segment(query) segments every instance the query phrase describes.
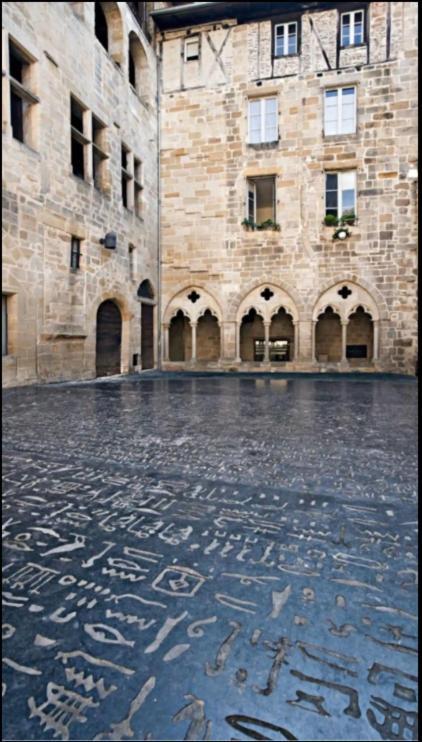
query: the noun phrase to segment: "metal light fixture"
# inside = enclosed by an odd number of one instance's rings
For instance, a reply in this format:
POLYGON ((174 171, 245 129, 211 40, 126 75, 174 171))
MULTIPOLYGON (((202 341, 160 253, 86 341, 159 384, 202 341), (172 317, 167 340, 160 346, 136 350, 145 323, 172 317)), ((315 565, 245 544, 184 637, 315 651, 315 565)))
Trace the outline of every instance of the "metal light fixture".
POLYGON ((336 235, 338 239, 343 240, 347 238, 348 234, 347 230, 343 229, 339 229, 336 235))
POLYGON ((116 249, 117 243, 117 238, 116 233, 112 232, 107 232, 109 233, 106 233, 105 237, 100 239, 100 244, 104 245, 105 248, 110 249, 116 249))
POLYGON ((418 171, 416 167, 415 166, 411 166, 407 174, 407 178, 412 181, 414 181, 418 180, 418 171))

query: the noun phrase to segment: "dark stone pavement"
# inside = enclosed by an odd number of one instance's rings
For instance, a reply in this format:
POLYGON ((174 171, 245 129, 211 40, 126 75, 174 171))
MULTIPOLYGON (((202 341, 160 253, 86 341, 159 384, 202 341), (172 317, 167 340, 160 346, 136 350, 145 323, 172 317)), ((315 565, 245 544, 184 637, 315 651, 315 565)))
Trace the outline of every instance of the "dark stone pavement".
POLYGON ((416 740, 417 634, 416 445, 417 386, 410 377, 146 374, 134 377, 6 390, 3 396, 3 740, 248 740, 416 740))

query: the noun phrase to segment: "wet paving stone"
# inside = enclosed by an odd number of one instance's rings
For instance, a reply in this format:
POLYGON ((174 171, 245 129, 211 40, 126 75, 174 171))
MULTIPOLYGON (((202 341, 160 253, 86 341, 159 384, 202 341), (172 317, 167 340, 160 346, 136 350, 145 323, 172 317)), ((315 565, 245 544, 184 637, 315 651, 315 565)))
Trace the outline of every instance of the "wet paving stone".
POLYGON ((417 740, 417 681, 416 384, 413 379, 396 377, 193 376, 152 373, 134 377, 6 390, 3 401, 3 739, 10 740, 248 740, 417 740))

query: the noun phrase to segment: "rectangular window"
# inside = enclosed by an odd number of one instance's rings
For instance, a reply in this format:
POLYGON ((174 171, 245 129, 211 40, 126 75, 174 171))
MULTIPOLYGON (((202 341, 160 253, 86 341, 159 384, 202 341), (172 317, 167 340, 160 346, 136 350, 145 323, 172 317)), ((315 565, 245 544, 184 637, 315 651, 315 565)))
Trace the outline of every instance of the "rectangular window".
POLYGON ((269 98, 261 98, 249 100, 249 108, 248 115, 249 127, 248 140, 250 144, 255 144, 278 141, 278 109, 277 98, 273 97, 269 98))
POLYGON ((78 238, 72 236, 71 241, 71 249, 70 266, 73 271, 77 271, 80 267, 81 247, 81 240, 78 238))
POLYGON ((260 177, 253 179, 248 179, 247 184, 247 218, 257 224, 261 224, 269 220, 275 222, 275 176, 269 177, 260 177))
POLYGON ((338 218, 342 216, 356 214, 356 171, 346 171, 337 173, 326 173, 326 215, 330 214, 338 218))
POLYGON ((279 24, 274 26, 274 56, 277 57, 292 55, 297 54, 298 50, 298 23, 295 22, 279 24))
POLYGON ((325 100, 324 132, 326 136, 331 135, 349 134, 356 132, 356 87, 346 87, 325 91, 324 102, 325 100))
MULTIPOLYGON (((290 360, 290 343, 288 340, 280 339, 269 339, 269 356, 270 362, 285 362, 290 360)), ((254 360, 261 363, 264 359, 265 347, 265 341, 261 339, 254 339, 254 360)))
POLYGON ((199 36, 196 36, 185 39, 184 56, 185 62, 199 59, 199 36))
POLYGON ((8 323, 7 300, 7 295, 2 294, 2 356, 6 356, 8 353, 8 323))
POLYGON ((134 280, 135 276, 135 248, 133 245, 129 245, 128 251, 129 265, 129 278, 131 281, 134 280))
POLYGON ((71 95, 70 106, 71 132, 71 159, 72 171, 74 175, 83 179, 86 177, 85 152, 85 148, 91 141, 84 135, 84 114, 86 109, 71 95))
POLYGON ((33 105, 39 102, 39 98, 32 93, 30 89, 32 60, 9 38, 9 66, 10 88, 10 110, 12 134, 15 139, 30 145, 34 144, 34 137, 31 128, 30 118, 33 105))
POLYGON ((106 134, 106 126, 92 114, 92 157, 93 179, 95 187, 100 190, 104 190, 105 180, 105 163, 108 157, 105 150, 106 146, 105 138, 106 134))
POLYGON ((138 158, 134 158, 134 195, 135 211, 136 215, 140 217, 142 214, 142 195, 143 185, 142 180, 143 176, 142 167, 142 162, 138 158))
POLYGON ((364 10, 357 10, 341 14, 341 46, 345 47, 357 45, 364 43, 364 10))
POLYGON ((129 208, 130 204, 130 184, 133 179, 133 175, 129 171, 129 157, 130 151, 123 143, 121 146, 121 181, 122 203, 125 208, 129 208))

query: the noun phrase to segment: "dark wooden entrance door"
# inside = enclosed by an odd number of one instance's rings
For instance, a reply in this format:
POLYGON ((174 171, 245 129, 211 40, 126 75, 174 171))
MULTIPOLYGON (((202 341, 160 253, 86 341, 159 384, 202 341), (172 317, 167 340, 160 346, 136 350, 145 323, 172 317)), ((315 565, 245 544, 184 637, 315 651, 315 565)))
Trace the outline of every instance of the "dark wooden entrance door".
POLYGON ((122 323, 120 311, 116 304, 112 300, 107 300, 100 305, 97 314, 96 343, 96 376, 103 376, 120 373, 121 369, 121 339, 122 323))
POLYGON ((154 340, 153 325, 153 313, 154 307, 151 305, 142 303, 141 316, 141 357, 142 369, 154 368, 154 345, 153 338, 154 340))

